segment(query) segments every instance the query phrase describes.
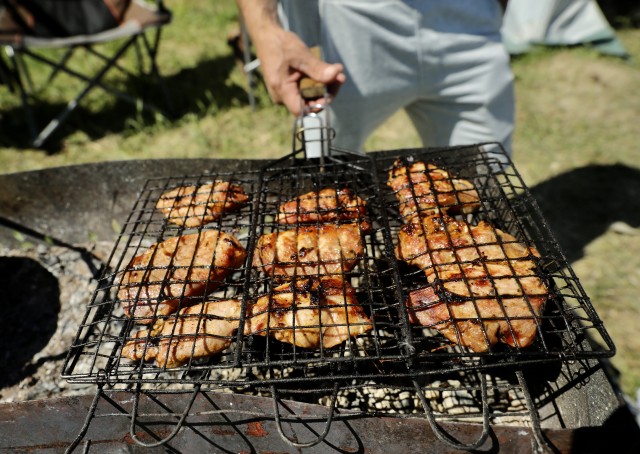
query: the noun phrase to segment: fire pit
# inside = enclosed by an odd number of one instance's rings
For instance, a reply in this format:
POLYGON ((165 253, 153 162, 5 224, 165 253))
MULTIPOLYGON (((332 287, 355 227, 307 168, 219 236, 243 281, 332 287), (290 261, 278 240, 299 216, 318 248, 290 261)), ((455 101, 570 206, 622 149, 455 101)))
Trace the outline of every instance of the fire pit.
MULTIPOLYGON (((398 443, 429 446, 437 450, 499 447, 514 450, 551 445, 561 449, 577 444, 576 433, 603 434, 612 418, 624 410, 598 359, 613 355, 613 345, 546 227, 516 171, 505 169, 484 179, 478 171, 497 165, 479 146, 450 151, 403 150, 400 154, 434 159, 480 185, 485 207, 482 216, 498 219, 503 226, 539 248, 553 293, 532 349, 497 349, 487 354, 471 353, 463 348, 442 344, 442 337, 408 325, 402 296, 411 286, 407 271, 394 265, 392 246, 400 224, 384 210, 392 204, 392 195, 383 194, 382 176, 400 152, 377 153, 371 158, 341 159, 334 163, 319 163, 202 160, 194 161, 150 161, 102 164, 3 176, 1 198, 2 241, 11 244, 11 256, 31 257, 57 278, 55 266, 47 262, 47 254, 71 257, 97 291, 82 304, 69 304, 65 287, 60 289, 60 313, 75 310, 74 320, 66 319, 66 330, 81 328, 61 371, 73 384, 53 387, 47 395, 25 395, 29 398, 86 394, 75 401, 82 411, 70 408, 69 400, 45 400, 48 409, 67 418, 40 438, 25 430, 46 414, 39 403, 5 404, 5 415, 21 413, 25 432, 8 432, 3 447, 51 446, 55 443, 137 443, 185 449, 203 445, 236 451, 268 446, 270 450, 317 444, 317 449, 342 446, 383 451, 398 443), (116 304, 117 275, 138 243, 165 235, 171 230, 148 204, 169 187, 231 175, 248 186, 253 203, 240 210, 229 226, 244 240, 250 255, 254 238, 275 228, 269 215, 283 199, 329 183, 349 185, 369 201, 375 229, 366 238, 365 254, 352 281, 379 325, 372 333, 348 343, 346 348, 311 353, 277 345, 269 340, 239 337, 220 360, 190 363, 173 370, 158 369, 152 364, 131 362, 120 357, 121 348, 134 331, 116 304), (588 339, 597 337, 606 349, 592 351, 588 339), (85 395, 98 387, 94 400, 85 395), (376 429, 387 435, 376 440, 376 429)), ((237 272, 243 276, 235 290, 250 299, 265 288, 265 282, 248 268, 237 272)))

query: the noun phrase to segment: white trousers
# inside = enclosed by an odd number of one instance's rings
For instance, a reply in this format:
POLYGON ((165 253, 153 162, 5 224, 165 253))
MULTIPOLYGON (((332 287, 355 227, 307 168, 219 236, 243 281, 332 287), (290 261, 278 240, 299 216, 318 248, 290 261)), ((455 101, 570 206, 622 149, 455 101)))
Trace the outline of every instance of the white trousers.
POLYGON ((501 39, 502 10, 497 0, 282 0, 281 5, 286 18, 285 25, 300 36, 309 46, 321 45, 325 61, 343 63, 347 79, 331 105, 331 122, 336 131, 335 146, 360 151, 368 136, 399 109, 405 109, 418 132, 425 147, 473 144, 498 140, 510 153, 514 123, 513 78, 507 53, 501 39))

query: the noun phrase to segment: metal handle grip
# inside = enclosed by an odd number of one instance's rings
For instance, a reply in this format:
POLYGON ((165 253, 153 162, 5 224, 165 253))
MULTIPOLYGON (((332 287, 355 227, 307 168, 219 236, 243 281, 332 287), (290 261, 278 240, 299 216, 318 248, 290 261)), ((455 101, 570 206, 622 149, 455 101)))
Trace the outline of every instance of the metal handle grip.
MULTIPOLYGON (((311 101, 320 98, 325 97, 326 92, 327 88, 323 83, 316 81, 308 77, 304 77, 300 79, 298 84, 301 95, 304 100, 311 101)), ((309 49, 316 58, 321 59, 321 49, 318 45, 309 49)))

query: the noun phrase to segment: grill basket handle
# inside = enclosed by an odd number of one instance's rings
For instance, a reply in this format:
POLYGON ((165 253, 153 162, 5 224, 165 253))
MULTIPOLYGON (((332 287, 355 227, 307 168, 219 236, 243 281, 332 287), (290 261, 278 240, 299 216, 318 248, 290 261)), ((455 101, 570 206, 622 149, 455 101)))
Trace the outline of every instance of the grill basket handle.
MULTIPOLYGON (((294 122, 294 133, 293 144, 295 153, 298 141, 305 154, 305 158, 320 158, 322 164, 329 153, 330 142, 334 133, 330 126, 329 114, 326 109, 332 98, 327 86, 322 83, 305 76, 299 80, 298 87, 301 97, 301 112, 294 122)), ((321 49, 318 45, 309 49, 317 58, 321 60, 321 49)))
MULTIPOLYGON (((327 92, 327 87, 322 83, 305 76, 299 80, 298 85, 301 96, 303 100, 310 101, 325 97, 327 92)), ((309 49, 316 58, 321 59, 321 49, 319 46, 315 46, 309 49)))
POLYGON ((274 406, 274 416, 278 431, 283 440, 292 446, 298 448, 307 448, 312 447, 322 442, 329 433, 334 416, 337 397, 339 387, 337 382, 336 382, 333 389, 331 399, 329 411, 326 421, 324 430, 316 439, 309 442, 299 442, 290 438, 285 434, 283 429, 278 401, 276 385, 271 386, 272 395, 274 406))
POLYGON ((140 440, 135 433, 135 429, 137 418, 139 401, 140 389, 138 388, 134 394, 133 406, 131 414, 130 435, 137 444, 143 447, 149 448, 162 446, 169 442, 179 431, 182 427, 191 408, 196 398, 200 391, 201 386, 199 384, 194 386, 194 390, 187 404, 174 428, 168 436, 158 441, 151 443, 146 443, 140 440))
POLYGON ((482 418, 483 422, 482 432, 477 440, 469 444, 465 444, 460 442, 444 431, 436 421, 431 408, 428 403, 421 387, 417 381, 413 380, 414 387, 424 409, 426 418, 433 431, 434 435, 440 440, 459 450, 463 450, 472 451, 477 449, 482 446, 488 437, 490 428, 489 417, 489 410, 487 400, 487 389, 486 376, 480 373, 480 380, 482 400, 482 418))

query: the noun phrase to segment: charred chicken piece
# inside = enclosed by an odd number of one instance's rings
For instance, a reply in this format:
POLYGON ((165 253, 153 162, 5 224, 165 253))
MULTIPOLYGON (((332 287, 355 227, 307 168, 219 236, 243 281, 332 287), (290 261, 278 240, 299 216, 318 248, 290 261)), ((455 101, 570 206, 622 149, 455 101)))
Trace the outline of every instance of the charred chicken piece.
POLYGON ((422 269, 431 283, 438 283, 443 290, 459 297, 520 296, 542 297, 547 294, 547 288, 536 272, 536 258, 540 255, 535 248, 525 246, 513 236, 494 227, 489 223, 482 221, 475 226, 443 215, 433 215, 405 225, 400 230, 396 254, 397 258, 422 269))
POLYGON ((220 301, 203 303, 182 309, 175 317, 164 320, 158 320, 152 330, 141 330, 134 334, 133 339, 125 344, 122 351, 122 355, 134 361, 150 361, 155 358, 156 366, 163 368, 173 368, 181 366, 193 359, 203 358, 213 356, 221 352, 230 346, 233 340, 233 336, 238 328, 241 312, 241 302, 237 300, 220 301))
POLYGON ((318 279, 301 279, 275 287, 272 295, 263 295, 248 309, 244 333, 271 337, 283 342, 310 349, 330 348, 340 344, 350 338, 372 330, 372 322, 356 299, 355 290, 347 282, 337 278, 322 278, 318 279))
POLYGON ((524 348, 531 345, 536 335, 546 296, 526 297, 483 298, 461 302, 443 302, 431 285, 410 293, 407 303, 411 323, 436 329, 452 342, 469 348, 475 352, 485 352, 500 341, 513 347, 524 348))
POLYGON ((271 276, 277 280, 283 280, 296 276, 320 276, 341 275, 352 270, 357 264, 359 259, 363 254, 362 232, 358 224, 346 224, 337 226, 332 223, 319 226, 302 226, 295 229, 262 235, 258 240, 253 259, 253 266, 262 270, 266 275, 271 276))
POLYGON ((204 184, 200 186, 185 186, 176 188, 161 195, 155 207, 162 212, 169 222, 180 226, 195 227, 209 223, 221 217, 224 213, 234 211, 247 203, 248 198, 242 186, 224 181, 215 180, 215 182, 204 184))
POLYGON ((359 221, 363 231, 370 231, 370 225, 366 217, 366 202, 346 188, 340 189, 325 188, 317 192, 312 191, 284 203, 280 206, 277 221, 282 224, 299 224, 320 223, 340 221, 359 221))
POLYGON ((514 237, 481 220, 476 226, 442 215, 433 215, 403 226, 399 233, 399 242, 395 252, 398 258, 422 269, 431 285, 411 293, 407 302, 411 322, 437 329, 453 342, 479 352, 485 351, 498 342, 522 348, 532 344, 539 324, 538 318, 548 297, 548 288, 536 272, 536 257, 540 256, 535 248, 525 246, 514 237))
POLYGON ((387 184, 394 191, 399 204, 399 211, 405 222, 411 222, 417 218, 439 212, 453 214, 474 212, 480 205, 479 196, 473 184, 469 181, 451 176, 448 172, 433 165, 419 161, 409 164, 398 158, 390 170, 387 184))
POLYGON ((232 235, 216 230, 207 230, 202 232, 171 238, 153 245, 146 251, 132 259, 120 278, 118 295, 127 316, 135 317, 137 323, 150 324, 156 315, 167 315, 176 311, 182 298, 182 305, 189 305, 189 300, 209 293, 222 284, 225 277, 243 264, 246 257, 246 252, 238 240, 232 235))

